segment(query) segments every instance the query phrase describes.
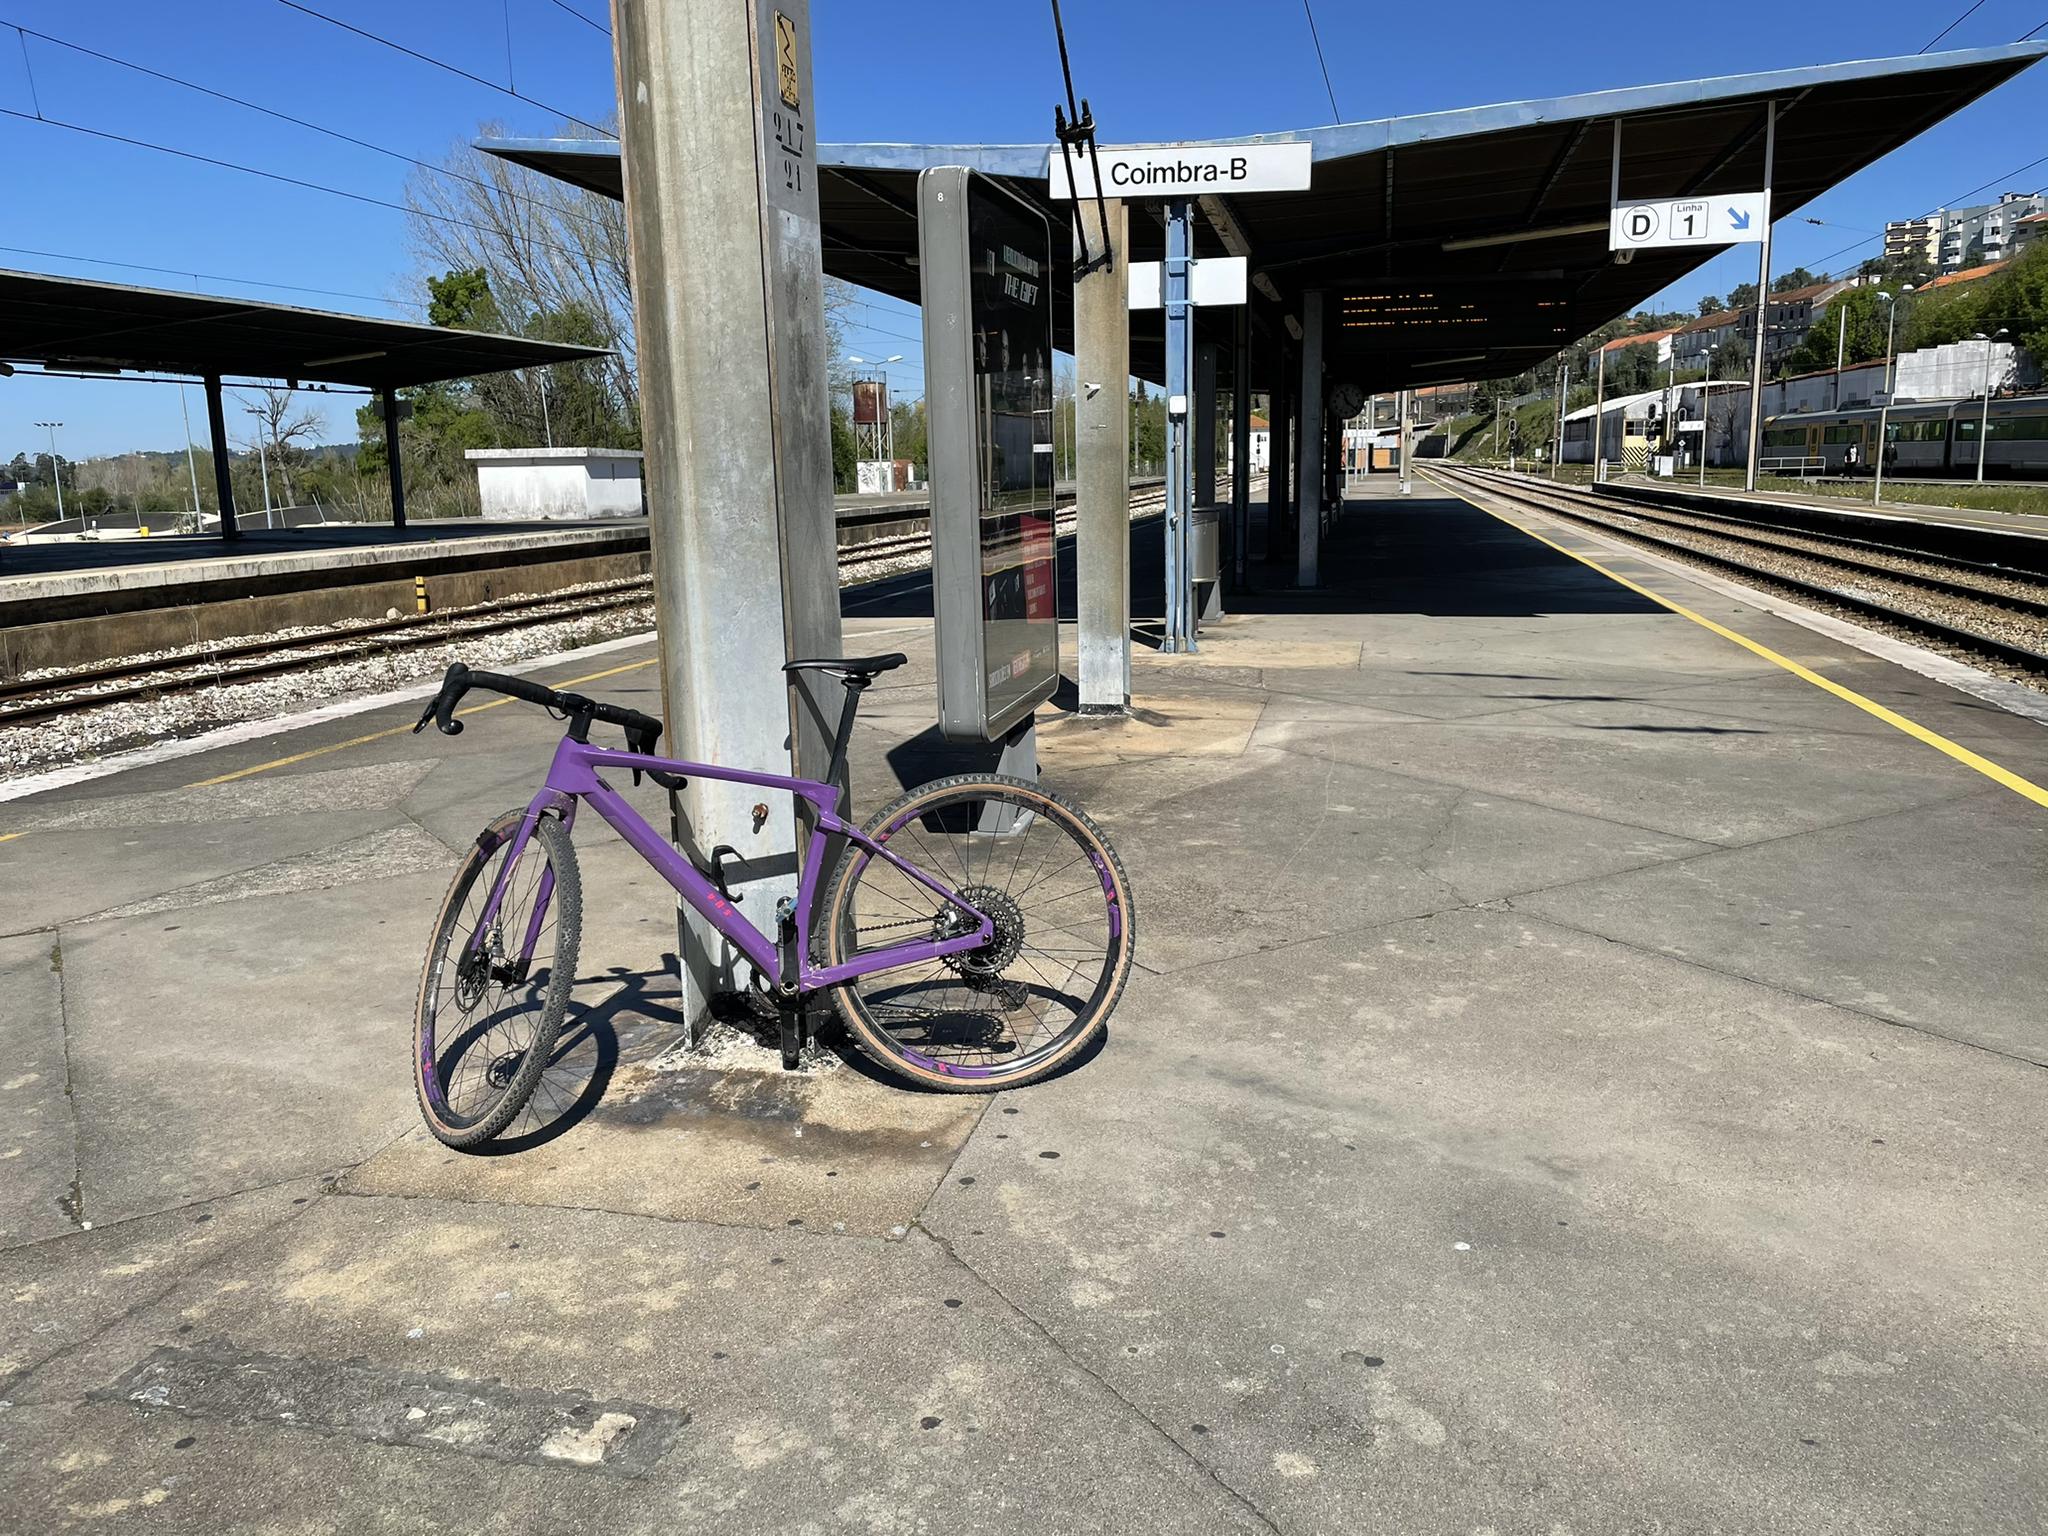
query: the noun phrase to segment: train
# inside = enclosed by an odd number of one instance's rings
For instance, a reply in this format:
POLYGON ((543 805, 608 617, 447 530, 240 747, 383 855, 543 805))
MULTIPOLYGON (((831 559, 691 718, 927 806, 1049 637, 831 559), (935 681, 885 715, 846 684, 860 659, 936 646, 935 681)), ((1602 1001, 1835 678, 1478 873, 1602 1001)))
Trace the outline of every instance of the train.
MULTIPOLYGON (((1766 419, 1759 459, 1765 470, 1789 473, 1873 474, 1881 411, 1875 406, 1828 411, 1786 413, 1766 419)), ((1887 441, 1884 470, 1888 475, 1975 478, 1978 469, 1979 435, 1985 407, 1982 399, 1901 404, 1882 414, 1887 441)), ((2048 394, 1991 400, 1989 408, 1989 434, 1983 452, 1984 478, 2048 480, 2048 394)))

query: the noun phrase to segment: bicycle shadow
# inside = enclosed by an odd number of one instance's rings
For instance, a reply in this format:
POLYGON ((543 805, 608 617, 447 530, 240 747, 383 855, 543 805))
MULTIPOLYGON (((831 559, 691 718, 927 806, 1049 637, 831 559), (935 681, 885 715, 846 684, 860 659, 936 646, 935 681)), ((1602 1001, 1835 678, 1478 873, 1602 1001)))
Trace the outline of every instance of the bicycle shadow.
MULTIPOLYGON (((600 1107, 620 1068, 670 1056, 687 1035, 687 1020, 680 1005, 673 955, 659 968, 643 971, 613 966, 606 975, 618 984, 593 1004, 575 1002, 525 1113, 510 1132, 469 1151, 479 1157, 513 1156, 547 1145, 585 1122, 600 1107)), ((944 1096, 946 1090, 903 1079, 872 1060, 853 1040, 829 998, 811 1004, 804 1056, 817 1066, 825 1056, 866 1081, 895 1093, 944 1096)), ((711 1003, 711 1025, 741 1036, 761 1048, 761 1070, 779 1075, 780 1019, 770 1001, 752 992, 718 994, 711 1003)), ((1107 1027, 1076 1056, 1040 1082, 1052 1083, 1090 1064, 1109 1043, 1107 1027)))
POLYGON ((572 996, 571 1009, 523 1117, 514 1124, 517 1129, 470 1151, 484 1157, 514 1155, 548 1144, 582 1123, 600 1105, 624 1056, 657 1055, 685 1031, 686 1025, 673 985, 673 956, 665 956, 663 968, 641 972, 614 965, 607 974, 618 983, 598 1001, 584 1005, 572 996))

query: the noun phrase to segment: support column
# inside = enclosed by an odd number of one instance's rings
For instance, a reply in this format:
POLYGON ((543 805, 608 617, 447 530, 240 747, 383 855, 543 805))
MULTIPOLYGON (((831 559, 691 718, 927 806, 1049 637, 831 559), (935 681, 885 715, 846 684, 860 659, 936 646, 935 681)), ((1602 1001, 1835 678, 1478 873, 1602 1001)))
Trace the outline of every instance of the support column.
POLYGON ((1276 348, 1273 372, 1273 384, 1269 392, 1269 452, 1265 559, 1272 563, 1283 560, 1287 551, 1292 548, 1292 526, 1289 518, 1290 448, 1289 413, 1291 408, 1288 383, 1293 360, 1284 342, 1276 348))
MULTIPOLYGON (((824 778, 844 691, 818 672, 787 679, 783 662, 841 651, 808 0, 691 0, 690 4, 616 0, 613 10, 665 722, 664 752, 741 767, 824 778)), ((751 919, 772 934, 779 900, 795 898, 804 814, 793 796, 693 777, 676 798, 678 843, 702 864, 715 844, 732 844, 740 858, 725 865, 751 919)), ((685 907, 679 907, 684 1015, 697 1030, 713 994, 744 986, 752 967, 685 907)))
POLYGON ((1165 622, 1161 649, 1169 653, 1194 649, 1194 628, 1188 564, 1190 499, 1192 490, 1190 415, 1193 386, 1190 351, 1191 309, 1188 300, 1192 247, 1191 204, 1183 199, 1166 203, 1166 241, 1162 277, 1164 309, 1167 424, 1165 550, 1165 622))
MULTIPOLYGON (((1106 202, 1108 246, 1115 253, 1113 266, 1099 267, 1075 282, 1074 303, 1078 391, 1076 552, 1079 710, 1087 714, 1121 714, 1129 705, 1130 653, 1129 394, 1128 217, 1121 199, 1106 202)), ((1093 201, 1076 202, 1078 224, 1075 248, 1099 253, 1105 239, 1093 201)))
POLYGON ((395 389, 387 388, 380 392, 389 475, 390 503, 394 530, 406 527, 406 504, 403 475, 399 409, 395 389))
POLYGON ((1219 346, 1214 343, 1203 343, 1195 348, 1193 453, 1194 483, 1193 499, 1196 506, 1211 506, 1216 500, 1217 388, 1219 368, 1219 346))
POLYGON ((1241 304, 1236 309, 1232 380, 1232 503, 1230 560, 1234 590, 1242 591, 1246 580, 1247 547, 1249 540, 1249 492, 1252 475, 1250 437, 1250 307, 1241 304))
MULTIPOLYGON (((1772 240, 1776 210, 1770 207, 1774 169, 1777 104, 1774 99, 1767 104, 1763 176, 1763 190, 1767 215, 1759 252, 1759 274, 1757 282, 1757 312, 1749 405, 1748 441, 1745 468, 1745 489, 1753 493, 1757 487, 1760 446, 1762 393, 1766 370, 1766 355, 1770 335, 1768 322, 1771 297, 1771 272, 1772 240)), ((1702 465, 1706 459, 1706 432, 1702 433, 1702 465)), ((1703 421, 1708 413, 1703 394, 1703 421)))
POLYGON ((1304 330, 1300 379, 1297 575, 1296 585, 1305 589, 1319 584, 1323 434, 1323 407, 1324 293, 1320 290, 1308 290, 1303 297, 1302 325, 1304 330))
POLYGON ((232 482, 229 444, 224 419, 221 381, 218 375, 206 375, 203 380, 219 511, 219 534, 225 541, 239 538, 232 482))
POLYGON ((1396 421, 1397 451, 1396 451, 1400 493, 1407 496, 1411 491, 1410 464, 1411 434, 1409 428, 1409 393, 1404 389, 1397 392, 1396 421))

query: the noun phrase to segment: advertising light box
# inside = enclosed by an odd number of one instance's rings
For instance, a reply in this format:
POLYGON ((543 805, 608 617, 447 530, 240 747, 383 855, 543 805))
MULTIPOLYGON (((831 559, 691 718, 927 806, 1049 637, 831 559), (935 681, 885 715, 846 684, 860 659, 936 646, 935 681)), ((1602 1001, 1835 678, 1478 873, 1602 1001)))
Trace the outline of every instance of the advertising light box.
POLYGON ((1053 418, 1052 242, 1049 222, 1038 210, 977 173, 956 166, 926 170, 919 178, 920 245, 940 723, 944 736, 957 741, 997 741, 1055 691, 1059 679, 1053 418))

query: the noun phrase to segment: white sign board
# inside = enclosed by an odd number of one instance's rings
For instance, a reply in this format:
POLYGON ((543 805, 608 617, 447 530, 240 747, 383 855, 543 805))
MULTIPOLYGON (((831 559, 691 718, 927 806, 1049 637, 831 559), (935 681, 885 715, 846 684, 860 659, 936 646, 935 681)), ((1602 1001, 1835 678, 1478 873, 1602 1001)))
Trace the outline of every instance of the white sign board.
POLYGON ((1677 422, 1677 429, 1678 433, 1697 432, 1705 431, 1706 423, 1702 420, 1693 419, 1677 422))
MULTIPOLYGON (((1189 300, 1196 306, 1242 305, 1246 300, 1248 261, 1242 257, 1196 258, 1190 262, 1189 300)), ((1128 308, 1132 310, 1163 308, 1164 272, 1161 262, 1135 262, 1130 264, 1128 308)))
POLYGON ((1770 221, 1769 193, 1755 192, 1633 203, 1611 208, 1610 248, 1617 250, 1762 242, 1770 221))
MULTIPOLYGON (((1310 188, 1312 147, 1307 141, 1229 146, 1185 145, 1098 147, 1096 158, 1101 170, 1103 196, 1122 198, 1184 198, 1207 195, 1306 190, 1310 188)), ((1055 146, 1048 158, 1049 196, 1055 200, 1073 197, 1064 153, 1055 146)), ((1095 195, 1085 152, 1074 153, 1075 173, 1087 197, 1095 195)))

